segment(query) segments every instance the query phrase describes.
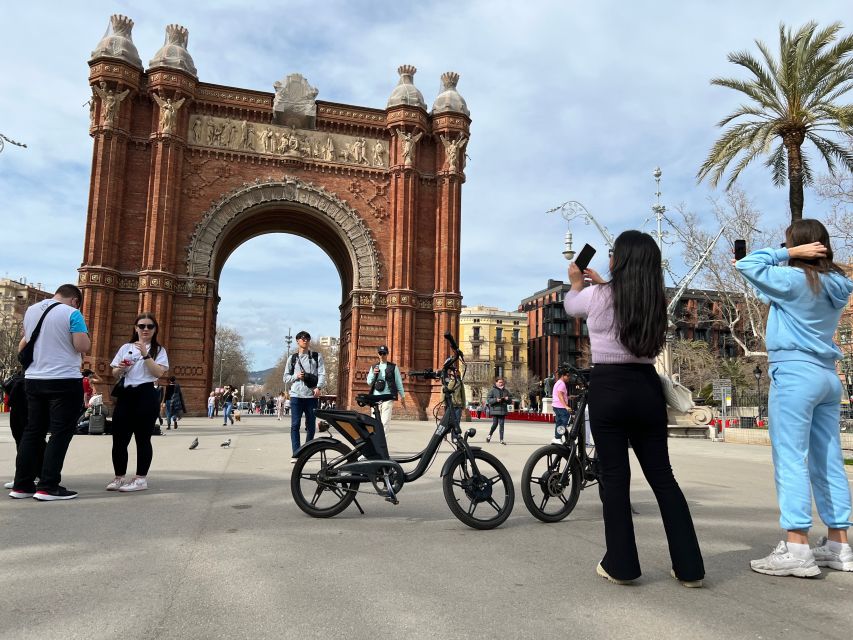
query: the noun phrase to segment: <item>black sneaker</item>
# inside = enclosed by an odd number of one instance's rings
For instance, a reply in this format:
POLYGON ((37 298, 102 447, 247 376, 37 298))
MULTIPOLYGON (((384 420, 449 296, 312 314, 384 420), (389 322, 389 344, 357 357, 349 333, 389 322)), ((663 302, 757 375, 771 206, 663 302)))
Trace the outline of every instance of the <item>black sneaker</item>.
POLYGON ((68 490, 65 488, 60 486, 52 490, 43 489, 37 490, 33 498, 37 500, 44 501, 67 500, 77 498, 77 492, 68 490))

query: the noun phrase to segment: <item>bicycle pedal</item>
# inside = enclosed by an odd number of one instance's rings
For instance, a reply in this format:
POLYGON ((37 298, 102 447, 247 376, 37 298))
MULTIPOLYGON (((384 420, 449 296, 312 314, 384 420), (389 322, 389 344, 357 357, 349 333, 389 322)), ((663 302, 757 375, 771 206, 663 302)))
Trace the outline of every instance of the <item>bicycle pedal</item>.
POLYGON ((386 501, 391 503, 395 505, 399 505, 399 500, 394 497, 388 496, 384 498, 386 501))

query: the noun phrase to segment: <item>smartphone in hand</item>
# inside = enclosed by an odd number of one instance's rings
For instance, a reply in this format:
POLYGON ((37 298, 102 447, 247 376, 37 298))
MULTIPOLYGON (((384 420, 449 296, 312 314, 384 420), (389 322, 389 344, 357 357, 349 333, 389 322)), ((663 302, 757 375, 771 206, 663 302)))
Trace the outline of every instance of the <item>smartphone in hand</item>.
POLYGON ((585 244, 574 261, 576 266, 582 271, 586 269, 591 261, 596 252, 596 251, 590 244, 585 244))
POLYGON ((747 253, 746 246, 746 241, 742 239, 736 239, 734 242, 734 256, 736 260, 740 260, 745 257, 747 253))

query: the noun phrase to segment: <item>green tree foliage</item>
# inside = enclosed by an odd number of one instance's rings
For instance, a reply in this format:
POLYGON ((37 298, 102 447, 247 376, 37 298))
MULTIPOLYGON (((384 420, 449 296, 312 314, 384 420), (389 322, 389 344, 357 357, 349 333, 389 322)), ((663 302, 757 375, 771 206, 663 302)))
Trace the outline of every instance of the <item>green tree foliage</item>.
POLYGON ((755 41, 761 55, 759 59, 746 51, 729 53, 729 61, 748 70, 752 77, 746 80, 730 78, 713 78, 710 83, 740 92, 748 99, 719 123, 718 127, 727 127, 713 146, 697 175, 700 181, 706 178, 716 187, 732 161, 741 156, 730 172, 727 187, 731 187, 745 168, 757 157, 766 155, 765 166, 770 168, 775 186, 789 185, 789 202, 792 220, 802 218, 804 201, 803 188, 812 183, 813 176, 809 158, 802 148, 806 140, 812 143, 833 175, 840 163, 843 170, 853 171, 853 152, 832 137, 853 135, 853 105, 839 105, 838 100, 853 87, 853 35, 839 37, 842 26, 838 21, 821 30, 812 21, 794 32, 780 24, 778 59, 764 42, 755 41))

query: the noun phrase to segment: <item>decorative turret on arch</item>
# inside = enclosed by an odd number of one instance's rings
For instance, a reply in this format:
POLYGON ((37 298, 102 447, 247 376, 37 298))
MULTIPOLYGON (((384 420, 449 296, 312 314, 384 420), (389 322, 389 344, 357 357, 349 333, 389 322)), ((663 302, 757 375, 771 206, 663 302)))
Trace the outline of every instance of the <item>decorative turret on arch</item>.
POLYGON ((357 212, 344 201, 322 188, 287 175, 282 180, 271 179, 245 184, 224 195, 207 210, 196 227, 188 247, 186 263, 188 275, 192 278, 214 278, 214 260, 228 226, 251 209, 268 204, 281 203, 307 207, 324 215, 333 225, 345 242, 353 264, 353 289, 378 291, 381 275, 379 254, 369 230, 357 212))

